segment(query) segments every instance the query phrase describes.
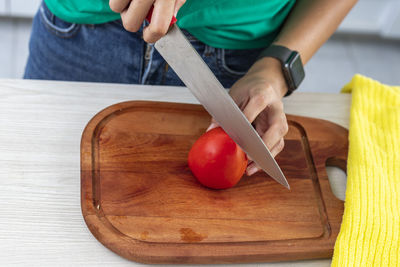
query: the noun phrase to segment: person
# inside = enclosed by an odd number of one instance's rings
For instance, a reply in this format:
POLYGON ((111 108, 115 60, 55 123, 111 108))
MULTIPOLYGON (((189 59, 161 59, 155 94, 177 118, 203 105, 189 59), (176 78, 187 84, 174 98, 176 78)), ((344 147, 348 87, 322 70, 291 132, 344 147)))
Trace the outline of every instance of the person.
MULTIPOLYGON (((284 148, 284 137, 288 130, 282 99, 292 89, 280 60, 275 55, 259 56, 266 50, 275 47, 298 53, 301 65, 306 64, 315 53, 334 32, 342 20, 355 4, 356 0, 254 0, 248 1, 236 0, 124 0, 44 0, 34 18, 29 48, 30 51, 24 75, 25 79, 38 79, 164 85, 183 85, 177 76, 154 48, 153 44, 167 33, 172 17, 176 15, 178 24, 188 39, 223 85, 230 89, 229 93, 258 132, 274 157, 284 148), (154 7, 151 22, 147 23, 145 18, 151 7, 154 7)), ((247 174, 252 175, 260 168, 253 162, 247 168, 247 174)), ((218 126, 213 121, 208 129, 218 126)))

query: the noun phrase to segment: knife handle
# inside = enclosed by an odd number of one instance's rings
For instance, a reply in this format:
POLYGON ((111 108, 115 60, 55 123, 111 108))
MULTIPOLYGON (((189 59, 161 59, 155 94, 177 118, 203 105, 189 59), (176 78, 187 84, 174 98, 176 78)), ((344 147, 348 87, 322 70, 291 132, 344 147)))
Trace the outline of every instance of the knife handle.
MULTIPOLYGON (((152 16, 153 12, 153 10, 154 6, 152 6, 149 11, 146 17, 146 19, 150 24, 152 16)), ((171 26, 177 22, 177 20, 175 16, 172 17, 169 27, 170 26, 171 26)))

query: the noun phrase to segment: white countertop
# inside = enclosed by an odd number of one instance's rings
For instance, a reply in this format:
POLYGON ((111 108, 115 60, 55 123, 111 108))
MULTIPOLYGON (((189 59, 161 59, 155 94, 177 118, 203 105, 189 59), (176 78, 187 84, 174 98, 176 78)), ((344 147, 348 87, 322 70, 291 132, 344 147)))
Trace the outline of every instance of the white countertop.
MULTIPOLYGON (((83 219, 80 206, 80 143, 82 131, 88 122, 96 113, 110 105, 123 101, 136 100, 148 100, 189 103, 199 103, 185 87, 174 87, 64 82, 21 80, 0 80, 0 266, 15 264, 27 266, 130 266, 139 264, 126 260, 107 249, 92 236, 83 219)), ((349 112, 351 95, 312 93, 296 93, 285 100, 285 109, 287 113, 326 119, 348 128, 349 112)), ((257 264, 264 266, 330 266, 331 259, 305 261, 257 264)))

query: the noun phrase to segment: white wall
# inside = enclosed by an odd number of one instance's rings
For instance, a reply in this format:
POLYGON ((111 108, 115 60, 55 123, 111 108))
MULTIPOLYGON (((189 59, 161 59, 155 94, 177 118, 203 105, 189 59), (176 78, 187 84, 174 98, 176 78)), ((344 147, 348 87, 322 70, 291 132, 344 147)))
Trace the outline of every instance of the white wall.
POLYGON ((6 12, 6 0, 0 0, 0 15, 4 15, 6 12))
POLYGON ((356 33, 373 35, 377 35, 384 38, 400 38, 400 0, 360 0, 351 11, 339 27, 338 32, 345 33, 356 33))
POLYGON ((28 17, 32 18, 41 2, 41 0, 0 0, 0 15, 4 16, 23 17, 28 17))

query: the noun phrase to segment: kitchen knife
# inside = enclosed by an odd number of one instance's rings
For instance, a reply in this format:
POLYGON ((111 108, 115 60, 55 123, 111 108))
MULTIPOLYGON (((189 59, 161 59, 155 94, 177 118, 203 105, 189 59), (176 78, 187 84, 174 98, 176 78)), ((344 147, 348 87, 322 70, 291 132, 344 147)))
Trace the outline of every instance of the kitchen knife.
MULTIPOLYGON (((215 120, 225 131, 251 158, 256 163, 269 175, 279 183, 289 189, 291 189, 283 173, 268 149, 260 137, 239 108, 212 72, 175 23, 177 19, 173 19, 168 33, 155 43, 155 48, 172 68, 181 80, 215 120)), ((151 18, 151 12, 150 11, 148 17, 149 22, 151 18)))

